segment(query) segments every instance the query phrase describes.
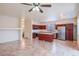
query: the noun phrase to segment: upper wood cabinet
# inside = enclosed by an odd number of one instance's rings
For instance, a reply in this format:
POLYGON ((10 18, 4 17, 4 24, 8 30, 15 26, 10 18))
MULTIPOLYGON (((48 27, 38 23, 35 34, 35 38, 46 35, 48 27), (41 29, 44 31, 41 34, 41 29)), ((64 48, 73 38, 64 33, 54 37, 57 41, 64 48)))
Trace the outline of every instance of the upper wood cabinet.
POLYGON ((33 29, 46 29, 46 25, 33 25, 33 29))
POLYGON ((39 29, 46 29, 46 25, 39 25, 39 29))
POLYGON ((38 29, 39 28, 38 25, 32 25, 33 30, 34 29, 38 29))

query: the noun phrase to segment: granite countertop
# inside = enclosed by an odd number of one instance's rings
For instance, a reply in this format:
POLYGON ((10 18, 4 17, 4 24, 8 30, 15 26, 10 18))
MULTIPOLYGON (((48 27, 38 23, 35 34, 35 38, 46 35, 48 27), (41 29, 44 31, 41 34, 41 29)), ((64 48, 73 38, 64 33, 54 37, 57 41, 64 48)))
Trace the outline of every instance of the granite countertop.
POLYGON ((46 32, 39 32, 39 34, 49 34, 50 35, 58 33, 57 31, 48 32, 50 31, 46 32))
POLYGON ((32 33, 37 33, 42 32, 46 32, 48 30, 32 30, 32 33))
POLYGON ((32 33, 44 34, 49 34, 50 35, 58 33, 58 32, 59 31, 55 30, 51 32, 50 32, 46 30, 33 30, 32 33))

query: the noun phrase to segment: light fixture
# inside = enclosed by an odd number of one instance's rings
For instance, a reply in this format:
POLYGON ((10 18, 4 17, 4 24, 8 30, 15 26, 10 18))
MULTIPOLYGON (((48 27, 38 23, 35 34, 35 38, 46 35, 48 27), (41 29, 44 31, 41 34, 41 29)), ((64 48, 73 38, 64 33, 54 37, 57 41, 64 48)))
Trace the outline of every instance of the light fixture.
POLYGON ((34 10, 39 11, 39 7, 37 6, 33 8, 33 11, 36 11, 34 10))
POLYGON ((61 13, 59 17, 60 19, 64 19, 65 17, 63 13, 61 13))

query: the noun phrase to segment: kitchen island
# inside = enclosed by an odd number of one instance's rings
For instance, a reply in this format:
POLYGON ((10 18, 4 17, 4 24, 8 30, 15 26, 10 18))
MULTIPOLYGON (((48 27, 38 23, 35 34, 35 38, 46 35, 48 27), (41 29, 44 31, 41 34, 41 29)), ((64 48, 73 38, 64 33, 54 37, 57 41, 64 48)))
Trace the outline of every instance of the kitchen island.
POLYGON ((56 37, 57 30, 56 32, 56 30, 51 32, 50 32, 46 30, 34 30, 33 33, 33 38, 39 37, 37 38, 40 40, 42 40, 52 42, 56 37))

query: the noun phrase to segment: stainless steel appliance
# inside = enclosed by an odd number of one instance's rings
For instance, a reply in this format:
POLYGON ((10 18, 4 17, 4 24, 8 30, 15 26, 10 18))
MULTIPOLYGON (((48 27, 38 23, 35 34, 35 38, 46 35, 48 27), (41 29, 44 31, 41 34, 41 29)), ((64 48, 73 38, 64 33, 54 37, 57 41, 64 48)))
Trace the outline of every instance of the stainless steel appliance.
POLYGON ((60 26, 59 28, 58 26, 58 39, 65 40, 65 27, 64 26, 60 26))

